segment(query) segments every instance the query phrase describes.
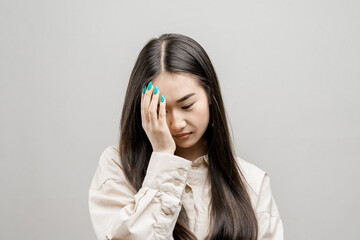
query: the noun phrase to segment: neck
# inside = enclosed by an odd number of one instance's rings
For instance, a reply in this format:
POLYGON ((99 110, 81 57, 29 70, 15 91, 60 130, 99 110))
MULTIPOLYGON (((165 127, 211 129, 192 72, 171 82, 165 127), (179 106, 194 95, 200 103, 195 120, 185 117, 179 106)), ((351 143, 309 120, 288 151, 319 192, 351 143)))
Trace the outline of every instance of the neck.
POLYGON ((202 156, 207 154, 208 150, 208 146, 206 138, 204 137, 203 139, 199 140, 200 141, 193 146, 188 148, 185 148, 177 147, 175 152, 174 154, 180 157, 184 158, 188 160, 193 161, 202 156))

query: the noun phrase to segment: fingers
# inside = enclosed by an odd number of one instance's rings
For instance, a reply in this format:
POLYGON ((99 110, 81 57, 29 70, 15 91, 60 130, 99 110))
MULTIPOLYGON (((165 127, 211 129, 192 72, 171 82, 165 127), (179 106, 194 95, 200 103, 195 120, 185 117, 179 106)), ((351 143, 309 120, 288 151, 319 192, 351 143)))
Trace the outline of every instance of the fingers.
POLYGON ((145 110, 145 102, 144 104, 145 98, 145 92, 147 87, 145 84, 145 86, 142 93, 141 100, 141 112, 142 126, 145 127, 146 118, 145 115, 146 115, 145 110))
POLYGON ((166 121, 165 100, 164 99, 162 103, 161 101, 161 96, 160 91, 157 86, 153 86, 151 81, 147 86, 144 87, 141 98, 141 115, 143 127, 149 123, 154 124, 156 128, 159 124, 166 123, 166 121), (144 90, 145 88, 145 92, 144 94, 144 90))
POLYGON ((157 105, 159 101, 159 91, 156 85, 154 88, 152 97, 149 108, 149 113, 148 113, 150 121, 156 128, 158 124, 157 117, 157 105))
POLYGON ((144 119, 146 123, 150 121, 149 110, 150 103, 152 98, 153 90, 152 82, 150 82, 146 87, 145 85, 146 89, 145 94, 143 94, 142 110, 143 116, 143 121, 144 119))
POLYGON ((164 96, 162 94, 160 98, 159 116, 158 121, 159 119, 159 124, 163 125, 166 124, 166 100, 164 96))

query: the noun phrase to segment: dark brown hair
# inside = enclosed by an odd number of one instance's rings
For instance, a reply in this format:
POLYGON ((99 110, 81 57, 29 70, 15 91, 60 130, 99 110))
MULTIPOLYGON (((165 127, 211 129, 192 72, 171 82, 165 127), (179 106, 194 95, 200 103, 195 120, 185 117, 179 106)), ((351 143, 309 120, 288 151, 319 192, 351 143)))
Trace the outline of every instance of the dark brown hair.
MULTIPOLYGON (((212 197, 210 205, 211 221, 210 232, 207 239, 252 240, 257 239, 258 225, 245 184, 244 178, 237 164, 229 134, 224 106, 216 73, 206 51, 194 40, 181 34, 165 34, 157 38, 150 40, 140 52, 130 77, 127 89, 121 118, 119 152, 126 176, 136 191, 141 188, 152 152, 152 146, 145 132, 142 127, 140 106, 142 89, 155 77, 163 71, 174 73, 179 73, 183 72, 195 75, 205 90, 211 103, 209 107, 210 115, 209 125, 205 133, 208 145, 209 171, 212 197)), ((188 221, 186 210, 182 208, 173 233, 174 239, 196 239, 195 235, 188 229, 188 221)))

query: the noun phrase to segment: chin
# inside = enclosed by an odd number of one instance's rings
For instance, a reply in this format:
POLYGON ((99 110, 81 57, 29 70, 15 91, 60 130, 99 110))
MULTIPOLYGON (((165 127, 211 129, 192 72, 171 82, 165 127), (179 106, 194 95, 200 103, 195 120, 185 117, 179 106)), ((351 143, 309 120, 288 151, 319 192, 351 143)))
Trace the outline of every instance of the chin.
POLYGON ((187 148, 192 146, 193 145, 192 142, 177 142, 176 145, 177 146, 181 148, 187 148))
POLYGON ((177 143, 175 144, 179 147, 182 148, 189 148, 194 146, 198 141, 198 139, 189 139, 188 141, 180 142, 180 141, 177 143))
POLYGON ((177 145, 179 148, 183 148, 183 149, 192 147, 194 145, 192 144, 181 144, 177 145))

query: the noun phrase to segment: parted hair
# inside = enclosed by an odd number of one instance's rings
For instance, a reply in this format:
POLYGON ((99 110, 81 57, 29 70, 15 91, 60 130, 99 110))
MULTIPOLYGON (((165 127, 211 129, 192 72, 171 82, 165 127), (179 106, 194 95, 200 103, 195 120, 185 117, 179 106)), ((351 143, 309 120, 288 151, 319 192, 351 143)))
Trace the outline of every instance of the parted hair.
MULTIPOLYGON (((152 146, 142 126, 141 117, 141 98, 142 90, 151 80, 164 71, 172 73, 192 73, 203 87, 211 103, 209 107, 210 117, 209 124, 204 134, 208 144, 208 158, 211 189, 210 214, 210 224, 207 239, 212 240, 257 240, 258 224, 246 186, 245 179, 237 163, 230 136, 223 101, 217 76, 209 57, 203 48, 193 39, 180 34, 164 34, 157 38, 150 39, 140 52, 130 76, 125 97, 126 101, 123 107, 120 124, 120 130, 119 153, 126 177, 136 191, 140 189, 144 180, 152 151, 152 146)), ((197 239, 188 226, 188 220, 186 209, 182 207, 173 232, 174 240, 192 240, 197 239)))

